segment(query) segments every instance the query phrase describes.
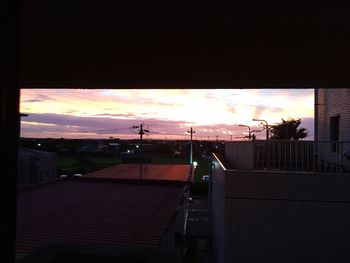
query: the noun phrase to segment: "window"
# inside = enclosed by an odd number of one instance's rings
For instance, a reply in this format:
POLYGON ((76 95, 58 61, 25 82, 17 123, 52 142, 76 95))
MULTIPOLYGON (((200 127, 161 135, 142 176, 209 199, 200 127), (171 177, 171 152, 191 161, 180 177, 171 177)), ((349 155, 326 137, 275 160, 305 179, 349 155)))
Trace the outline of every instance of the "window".
POLYGON ((335 141, 339 141, 340 122, 340 116, 338 115, 336 116, 330 117, 330 140, 332 141, 331 146, 331 151, 334 152, 339 152, 339 143, 335 141))

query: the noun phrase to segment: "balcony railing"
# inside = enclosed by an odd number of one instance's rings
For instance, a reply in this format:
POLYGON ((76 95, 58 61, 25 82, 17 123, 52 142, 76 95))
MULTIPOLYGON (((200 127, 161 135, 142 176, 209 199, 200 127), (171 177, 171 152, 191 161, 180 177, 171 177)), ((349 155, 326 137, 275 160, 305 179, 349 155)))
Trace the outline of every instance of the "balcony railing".
POLYGON ((344 155, 344 151, 350 148, 350 141, 300 141, 278 140, 270 140, 266 141, 254 141, 254 163, 255 169, 272 170, 299 171, 322 172, 333 172, 335 173, 350 172, 350 163, 344 155))

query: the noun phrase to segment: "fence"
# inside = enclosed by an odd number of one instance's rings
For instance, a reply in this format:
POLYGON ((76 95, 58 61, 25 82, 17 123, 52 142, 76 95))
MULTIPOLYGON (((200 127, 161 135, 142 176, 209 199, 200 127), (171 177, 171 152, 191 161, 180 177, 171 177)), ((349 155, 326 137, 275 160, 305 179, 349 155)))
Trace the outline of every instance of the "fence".
POLYGON ((296 171, 325 172, 333 172, 338 173, 350 171, 350 161, 344 156, 344 152, 346 149, 350 149, 350 141, 300 141, 278 140, 270 140, 266 141, 256 141, 252 142, 254 145, 254 165, 256 170, 273 170, 296 171))

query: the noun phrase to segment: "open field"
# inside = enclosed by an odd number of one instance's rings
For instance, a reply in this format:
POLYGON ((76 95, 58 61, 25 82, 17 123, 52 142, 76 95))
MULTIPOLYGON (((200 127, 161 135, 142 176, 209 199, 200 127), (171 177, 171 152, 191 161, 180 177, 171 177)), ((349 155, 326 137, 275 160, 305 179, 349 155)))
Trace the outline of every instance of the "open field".
POLYGON ((121 164, 121 159, 117 157, 102 157, 87 155, 58 155, 58 167, 61 174, 86 173, 94 171, 115 165, 121 164))

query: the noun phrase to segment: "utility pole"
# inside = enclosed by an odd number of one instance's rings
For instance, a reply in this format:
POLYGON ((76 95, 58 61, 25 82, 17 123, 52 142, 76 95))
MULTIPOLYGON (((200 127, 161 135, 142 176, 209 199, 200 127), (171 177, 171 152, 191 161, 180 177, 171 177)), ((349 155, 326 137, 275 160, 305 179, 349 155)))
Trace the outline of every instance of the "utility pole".
POLYGON ((143 141, 142 143, 143 137, 144 133, 145 135, 143 128, 143 124, 141 124, 140 127, 139 136, 140 134, 140 150, 142 153, 143 145, 143 141))
MULTIPOLYGON (((144 129, 144 124, 140 124, 140 126, 133 126, 129 128, 132 129, 137 129, 139 128, 138 134, 140 135, 140 151, 139 149, 140 157, 139 156, 140 164, 140 176, 142 179, 143 173, 142 168, 144 161, 144 159, 142 155, 143 153, 143 136, 144 134, 149 135, 147 134, 151 132, 147 129, 144 129)), ((148 140, 148 137, 147 138, 148 140)))
POLYGON ((139 167, 140 171, 140 177, 142 180, 143 176, 143 163, 144 161, 142 156, 143 150, 143 144, 142 139, 143 141, 143 135, 145 134, 143 128, 143 123, 142 125, 141 123, 139 132, 140 138, 140 157, 139 155, 140 165, 139 167))
POLYGON ((142 152, 143 148, 143 135, 147 133, 147 135, 150 131, 148 129, 144 129, 143 126, 143 124, 139 125, 141 126, 132 126, 131 129, 135 129, 140 128, 139 132, 138 133, 140 136, 140 152, 142 152))
POLYGON ((249 135, 242 138, 248 138, 249 140, 253 139, 254 141, 256 138, 256 136, 252 133, 255 132, 261 132, 261 130, 252 130, 251 132, 250 126, 241 124, 240 124, 237 126, 243 127, 247 127, 248 129, 248 133, 249 135))
POLYGON ((190 133, 190 164, 192 164, 193 160, 192 161, 193 147, 193 143, 192 136, 193 138, 193 133, 195 133, 195 131, 193 131, 192 126, 189 132, 188 130, 187 133, 190 133))

